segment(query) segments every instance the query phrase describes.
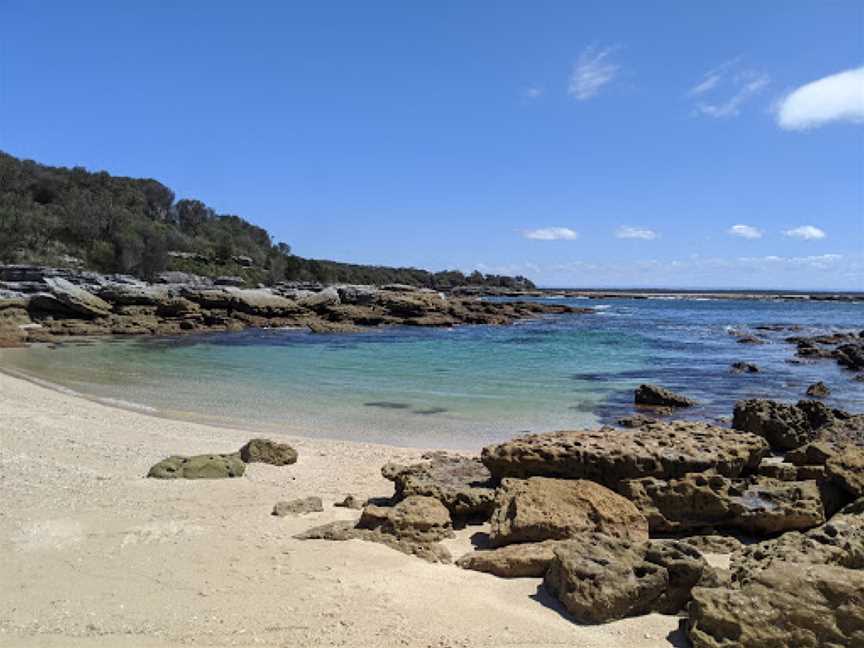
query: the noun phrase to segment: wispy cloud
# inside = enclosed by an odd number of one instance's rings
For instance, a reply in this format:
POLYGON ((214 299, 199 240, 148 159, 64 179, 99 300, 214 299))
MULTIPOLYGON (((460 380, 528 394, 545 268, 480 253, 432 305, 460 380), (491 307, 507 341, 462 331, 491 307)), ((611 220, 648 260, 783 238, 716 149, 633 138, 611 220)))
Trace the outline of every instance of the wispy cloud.
POLYGON ((707 72, 699 82, 688 90, 688 96, 696 99, 694 110, 695 114, 716 118, 730 118, 739 115, 744 104, 757 95, 770 83, 770 77, 765 73, 755 69, 742 67, 740 57, 726 62, 707 72))
POLYGON ((611 56, 617 51, 618 47, 611 47, 599 48, 595 46, 591 46, 583 50, 573 68, 569 82, 568 93, 580 101, 585 101, 597 95, 602 88, 614 80, 620 69, 619 65, 611 61, 611 56))
POLYGON ((545 92, 543 87, 536 85, 531 85, 526 87, 521 90, 521 95, 524 100, 528 101, 532 101, 538 99, 543 96, 544 92, 545 92))
POLYGON ((578 233, 570 228, 562 227, 548 227, 537 229, 524 231, 523 236, 528 239, 549 241, 554 240, 574 240, 578 238, 578 233))
POLYGON ((626 226, 620 226, 615 233, 616 238, 625 239, 631 239, 652 240, 658 238, 658 233, 651 229, 626 226))
POLYGON ((864 66, 825 77, 799 87, 784 97, 777 106, 777 123, 781 128, 789 130, 802 130, 819 127, 834 122, 864 123, 864 66))
POLYGON ((785 236, 805 240, 817 240, 826 238, 827 235, 824 230, 812 225, 804 225, 799 227, 783 231, 785 236))
POLYGON ((753 226, 742 224, 737 224, 730 227, 727 231, 728 234, 742 238, 749 239, 758 239, 763 237, 763 231, 753 226))

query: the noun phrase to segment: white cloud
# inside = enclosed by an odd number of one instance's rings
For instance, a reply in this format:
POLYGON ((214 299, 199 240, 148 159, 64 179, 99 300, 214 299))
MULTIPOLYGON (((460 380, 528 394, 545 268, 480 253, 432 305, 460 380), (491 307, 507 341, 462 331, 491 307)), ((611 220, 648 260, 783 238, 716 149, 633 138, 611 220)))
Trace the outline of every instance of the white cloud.
POLYGON ((645 228, 640 228, 625 226, 620 226, 615 233, 616 238, 625 239, 633 239, 652 240, 657 238, 658 234, 653 230, 645 228))
POLYGON ((523 236, 528 239, 537 240, 574 240, 578 238, 578 233, 570 228, 562 227, 549 227, 532 230, 527 230, 523 232, 523 236))
POLYGON ((758 228, 748 225, 738 224, 731 227, 727 230, 727 234, 747 239, 757 239, 762 238, 763 232, 758 228))
POLYGON ((526 87, 522 91, 522 95, 523 99, 528 100, 535 100, 541 97, 544 93, 544 89, 539 86, 534 85, 526 87))
POLYGON ((714 118, 727 118, 739 115, 744 104, 757 95, 771 82, 769 76, 763 72, 753 69, 740 67, 740 57, 726 62, 706 73, 700 82, 688 90, 688 95, 698 99, 693 112, 697 114, 714 118))
POLYGON ((806 225, 783 231, 785 236, 807 240, 817 240, 826 238, 826 233, 821 229, 812 225, 806 225))
POLYGON ((777 108, 777 122, 780 127, 789 130, 801 130, 819 127, 832 122, 844 121, 855 123, 864 123, 864 66, 825 77, 799 87, 781 100, 777 108))
POLYGON ((608 47, 600 49, 593 46, 584 49, 573 68, 570 78, 568 92, 578 100, 583 101, 591 98, 598 94, 603 87, 612 82, 620 70, 620 66, 610 61, 610 56, 618 49, 614 47, 608 47))

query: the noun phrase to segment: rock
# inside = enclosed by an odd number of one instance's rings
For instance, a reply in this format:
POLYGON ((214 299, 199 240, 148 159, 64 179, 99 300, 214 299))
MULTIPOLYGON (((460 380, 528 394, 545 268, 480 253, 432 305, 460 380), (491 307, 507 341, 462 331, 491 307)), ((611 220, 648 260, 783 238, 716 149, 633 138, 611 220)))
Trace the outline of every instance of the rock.
POLYGON ((544 576, 554 557, 554 549, 560 545, 560 541, 550 540, 542 542, 509 545, 489 550, 472 551, 464 555, 455 562, 458 566, 465 569, 489 573, 496 576, 507 578, 532 577, 540 577, 544 576))
POLYGON ((448 303, 440 294, 433 292, 409 292, 395 291, 391 289, 382 289, 378 296, 377 303, 387 310, 392 315, 403 318, 417 318, 432 312, 440 313, 448 311, 448 303))
POLYGON ((277 502, 272 511, 272 515, 282 517, 289 515, 297 515, 314 512, 323 512, 323 504, 320 497, 312 496, 288 501, 281 501, 277 502))
POLYGON ((680 541, 694 547, 702 553, 709 553, 724 554, 731 553, 742 548, 742 542, 735 537, 723 535, 709 534, 704 535, 697 535, 680 538, 680 541))
POLYGON ((670 540, 630 543, 595 534, 575 540, 566 541, 554 549, 554 558, 545 576, 544 585, 555 595, 579 623, 603 623, 652 611, 671 614, 681 609, 689 599, 692 588, 702 581, 714 583, 713 572, 699 552, 687 544, 670 540))
POLYGON ((525 480, 505 478, 496 493, 495 507, 491 517, 489 539, 492 546, 573 538, 589 532, 598 532, 610 537, 639 541, 648 540, 648 521, 632 503, 605 487, 589 480, 570 480, 541 477, 533 477, 525 480))
POLYGON ((799 447, 787 453, 784 459, 795 466, 821 466, 825 464, 829 458, 833 457, 837 452, 836 446, 828 442, 822 441, 814 441, 799 447))
POLYGON ((391 508, 367 504, 356 527, 364 529, 378 529, 384 533, 415 542, 435 542, 453 536, 450 514, 439 500, 431 497, 411 495, 391 508))
POLYGON ((155 306, 169 298, 169 290, 165 287, 142 284, 110 283, 99 290, 98 297, 117 306, 155 306))
POLYGON ((742 344, 750 344, 757 345, 766 344, 766 341, 758 337, 752 335, 746 334, 738 336, 737 343, 742 344))
POLYGON ((342 500, 334 503, 334 506, 337 507, 361 510, 365 504, 365 501, 356 497, 355 495, 349 494, 342 500))
POLYGON ((487 519, 492 510, 495 492, 488 469, 478 459, 442 452, 433 452, 423 455, 424 461, 410 466, 400 466, 389 464, 381 470, 384 477, 394 482, 395 488, 394 499, 398 501, 412 495, 422 495, 436 498, 449 510, 454 519, 487 519))
POLYGON ((838 364, 850 370, 859 370, 864 369, 864 344, 859 342, 855 343, 844 344, 837 347, 834 352, 837 359, 838 364))
POLYGON ((615 422, 621 427, 633 429, 638 428, 650 423, 654 423, 658 421, 658 419, 642 414, 636 414, 627 416, 620 418, 615 422))
POLYGON ((731 587, 704 588, 699 586, 692 591, 693 600, 689 607, 688 634, 694 648, 782 648, 857 647, 864 646, 864 578, 860 572, 839 567, 820 565, 801 565, 791 563, 777 565, 756 575, 747 585, 739 589, 731 587))
POLYGON ((641 384, 635 391, 634 400, 636 405, 659 406, 682 407, 689 407, 695 405, 696 401, 662 387, 650 384, 641 384))
POLYGON ((774 461, 767 459, 761 462, 756 472, 760 476, 785 481, 797 481, 799 472, 798 467, 790 463, 774 461))
POLYGON ((350 285, 336 287, 339 297, 340 303, 348 305, 370 305, 376 302, 379 290, 373 286, 350 285))
POLYGON ((108 302, 62 278, 54 278, 48 277, 43 280, 55 298, 66 307, 72 311, 86 317, 94 318, 107 317, 111 312, 111 306, 108 302))
POLYGON ((783 481, 767 478, 734 479, 708 474, 689 474, 682 478, 665 481, 650 477, 622 482, 620 489, 622 495, 632 501, 648 520, 651 533, 678 533, 708 528, 732 528, 755 534, 767 534, 815 527, 825 522, 825 511, 820 489, 815 481, 803 482, 783 481))
POLYGON ((806 395, 809 397, 824 398, 830 395, 830 390, 827 385, 823 382, 819 381, 809 386, 806 391, 806 395))
POLYGON ((731 371, 734 373, 757 373, 761 370, 755 364, 744 362, 736 362, 731 365, 731 371))
POLYGON ((337 288, 330 287, 322 290, 307 297, 299 299, 297 303, 304 308, 315 311, 320 310, 329 306, 334 306, 340 304, 340 297, 337 288))
POLYGON ((199 305, 187 299, 179 297, 170 297, 160 301, 156 308, 156 315, 163 317, 184 317, 194 315, 199 315, 201 310, 199 305))
POLYGON ((856 446, 847 446, 826 461, 826 473, 831 480, 855 498, 864 497, 864 448, 856 446))
POLYGON ((495 478, 542 476, 592 480, 615 490, 622 480, 652 477, 668 479, 713 469, 723 476, 736 477, 746 469, 755 470, 769 449, 765 440, 757 436, 692 421, 653 422, 637 430, 621 430, 610 428, 529 435, 483 449, 481 459, 495 478))
POLYGON ((245 472, 245 465, 238 454, 215 454, 191 456, 171 456, 161 461, 150 468, 147 477, 161 479, 208 479, 241 477, 245 472))
POLYGON ((243 461, 247 463, 259 462, 279 466, 289 465, 296 463, 298 456, 297 451, 289 445, 272 441, 268 439, 260 438, 249 440, 240 450, 240 455, 243 461))
POLYGON ((792 450, 820 437, 821 433, 840 432, 845 428, 864 426, 863 422, 853 421, 851 426, 845 422, 852 416, 839 410, 832 410, 820 402, 803 400, 794 405, 788 405, 769 400, 750 399, 737 402, 733 414, 733 428, 757 434, 765 438, 773 448, 781 450, 792 450))

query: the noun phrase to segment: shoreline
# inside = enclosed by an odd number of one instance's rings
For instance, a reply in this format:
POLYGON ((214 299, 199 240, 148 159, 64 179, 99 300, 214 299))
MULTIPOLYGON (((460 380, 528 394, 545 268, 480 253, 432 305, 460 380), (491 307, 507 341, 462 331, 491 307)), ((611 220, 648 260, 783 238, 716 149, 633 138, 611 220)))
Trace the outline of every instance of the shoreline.
MULTIPOLYGON (((349 492, 362 497, 390 496, 393 486, 379 474, 384 462, 415 462, 422 451, 380 445, 278 436, 274 439, 291 442, 301 454, 298 463, 285 468, 251 463, 244 477, 230 480, 145 480, 146 467, 172 453, 231 451, 253 436, 246 431, 168 420, 84 400, 0 373, 0 409, 5 416, 0 458, 5 497, 0 519, 0 558, 6 587, 0 589, 0 646, 17 646, 203 646, 302 645, 311 646, 546 646, 572 644, 593 648, 668 646, 667 636, 677 632, 678 617, 653 614, 599 626, 577 626, 539 591, 540 579, 502 579, 450 565, 432 565, 371 542, 299 542, 291 536, 321 523, 355 518, 358 512, 332 506, 349 492), (278 519, 269 513, 277 499, 314 495, 324 499, 324 512, 278 519)), ((455 557, 471 549, 471 535, 484 528, 471 525, 446 542, 455 557)))

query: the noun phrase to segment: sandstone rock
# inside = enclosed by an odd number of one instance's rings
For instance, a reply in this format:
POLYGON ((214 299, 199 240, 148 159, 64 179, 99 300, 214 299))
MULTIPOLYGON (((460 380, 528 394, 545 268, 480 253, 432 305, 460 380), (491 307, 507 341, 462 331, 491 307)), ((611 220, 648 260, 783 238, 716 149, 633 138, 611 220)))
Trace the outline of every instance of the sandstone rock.
POLYGON ((690 474, 678 479, 663 481, 652 477, 622 482, 619 492, 636 504, 637 508, 648 518, 651 533, 678 533, 706 528, 735 528, 749 533, 764 534, 815 527, 825 522, 824 504, 817 482, 792 482, 767 478, 731 479, 718 475, 690 474))
POLYGON ((837 347, 834 353, 838 363, 845 368, 852 370, 859 370, 864 369, 864 344, 859 342, 855 343, 844 344, 837 347))
POLYGON ((637 430, 620 430, 606 427, 596 430, 568 431, 523 436, 502 444, 489 446, 482 450, 482 460, 495 478, 543 476, 593 480, 615 490, 622 480, 652 476, 663 479, 680 477, 686 474, 714 469, 723 476, 736 477, 745 469, 754 470, 768 450, 765 440, 757 436, 693 421, 653 422, 637 430))
POLYGON ((696 587, 693 591, 693 600, 689 607, 689 636, 694 648, 784 648, 855 647, 864 646, 864 578, 860 572, 832 566, 787 563, 777 565, 756 575, 749 583, 740 589, 727 587, 711 588, 696 587))
POLYGON ((809 386, 806 391, 806 395, 809 397, 818 398, 824 398, 830 395, 830 390, 827 385, 823 382, 819 381, 809 386))
POLYGON ((755 364, 744 362, 736 362, 731 365, 731 371, 734 373, 757 373, 761 370, 755 364))
POLYGON ((449 510, 454 519, 487 519, 492 510, 495 492, 488 469, 478 459, 442 452, 425 453, 423 462, 407 466, 397 466, 390 463, 381 470, 384 477, 394 482, 395 488, 394 499, 400 500, 412 495, 421 495, 437 498, 449 510))
POLYGON ((299 299, 297 303, 304 308, 315 311, 320 310, 329 306, 334 306, 340 304, 340 295, 336 288, 331 287, 322 290, 307 297, 299 299))
POLYGON ((241 477, 245 472, 245 465, 237 453, 233 454, 215 454, 191 456, 171 456, 161 461, 150 468, 147 477, 161 479, 208 479, 241 477))
POLYGON ((740 540, 732 536, 712 534, 697 535, 680 538, 680 541, 694 547, 702 553, 709 553, 724 554, 731 553, 742 548, 742 544, 740 540))
POLYGON ((833 410, 818 401, 803 400, 794 405, 783 404, 775 401, 753 399, 740 401, 736 403, 733 415, 733 425, 735 429, 757 434, 767 439, 773 448, 781 450, 791 450, 817 439, 827 437, 852 437, 859 431, 864 431, 864 417, 851 415, 840 410, 833 410))
POLYGON ((431 497, 412 495, 401 501, 391 508, 367 504, 356 527, 363 529, 379 530, 383 533, 395 536, 405 540, 422 543, 435 542, 453 536, 451 521, 448 511, 439 500, 431 497))
POLYGON ((554 551, 561 543, 560 541, 548 540, 541 542, 509 545, 489 550, 472 551, 464 555, 455 562, 458 566, 465 569, 483 572, 506 578, 531 577, 540 577, 544 576, 554 557, 554 551))
POLYGON ((799 472, 798 467, 790 463, 774 461, 764 460, 760 464, 756 472, 760 476, 785 481, 797 481, 799 472))
POLYGON ((837 452, 837 447, 828 442, 820 441, 815 441, 799 447, 787 453, 784 460, 797 466, 813 466, 824 465, 828 459, 834 456, 837 452))
POLYGON ((847 446, 826 461, 826 472, 831 480, 855 498, 864 497, 864 448, 855 446, 847 446))
POLYGON ((654 611, 671 614, 681 609, 689 599, 692 588, 701 581, 715 583, 713 572, 697 550, 681 542, 666 540, 632 543, 595 534, 564 542, 554 550, 555 556, 545 576, 544 583, 579 623, 601 623, 654 611))
POLYGON ((142 284, 111 283, 101 288, 98 293, 98 297, 117 306, 154 306, 169 298, 169 290, 165 287, 142 284))
POLYGON ((365 501, 349 493, 343 500, 334 503, 335 507, 354 509, 358 510, 363 508, 365 501))
POLYGON ((298 515, 313 512, 323 512, 323 505, 321 497, 311 496, 308 497, 286 501, 277 502, 272 511, 272 515, 282 517, 289 515, 298 515))
POLYGON ((240 456, 244 462, 249 463, 257 462, 280 466, 288 465, 296 463, 298 456, 297 451, 289 445, 262 438, 249 440, 240 450, 240 456))
POLYGON ((615 422, 621 427, 633 429, 641 427, 650 423, 655 423, 659 419, 642 414, 633 414, 635 415, 626 416, 619 419, 615 422))
POLYGON ((373 286, 353 285, 346 285, 336 287, 339 297, 340 303, 348 305, 370 305, 376 302, 379 290, 373 286))
POLYGON ((200 306, 192 301, 179 296, 177 297, 169 297, 164 299, 159 302, 156 308, 156 314, 162 317, 181 317, 200 314, 200 306))
POLYGON ((635 390, 634 400, 637 405, 660 406, 683 407, 689 407, 695 405, 696 401, 667 389, 656 385, 648 384, 642 384, 635 390))
POLYGON ((438 293, 413 292, 409 293, 390 290, 382 290, 378 296, 377 302, 390 313, 398 317, 420 317, 431 311, 442 312, 447 310, 447 301, 438 293))
POLYGON ((105 317, 111 313, 111 305, 102 299, 75 285, 65 279, 48 277, 44 281, 50 290, 55 299, 71 311, 80 315, 91 318, 105 317))
POLYGON ((370 529, 358 528, 348 521, 338 521, 314 528, 294 536, 298 540, 313 540, 317 539, 335 541, 360 540, 379 543, 406 554, 415 556, 429 562, 438 563, 450 563, 452 558, 448 550, 438 543, 420 543, 407 540, 385 533, 378 529, 370 529))
POLYGON ((495 507, 490 520, 490 545, 497 546, 518 543, 568 539, 590 532, 598 532, 610 537, 639 541, 648 540, 648 521, 632 503, 605 487, 589 480, 569 480, 540 477, 534 477, 524 480, 505 478, 496 493, 495 507))

